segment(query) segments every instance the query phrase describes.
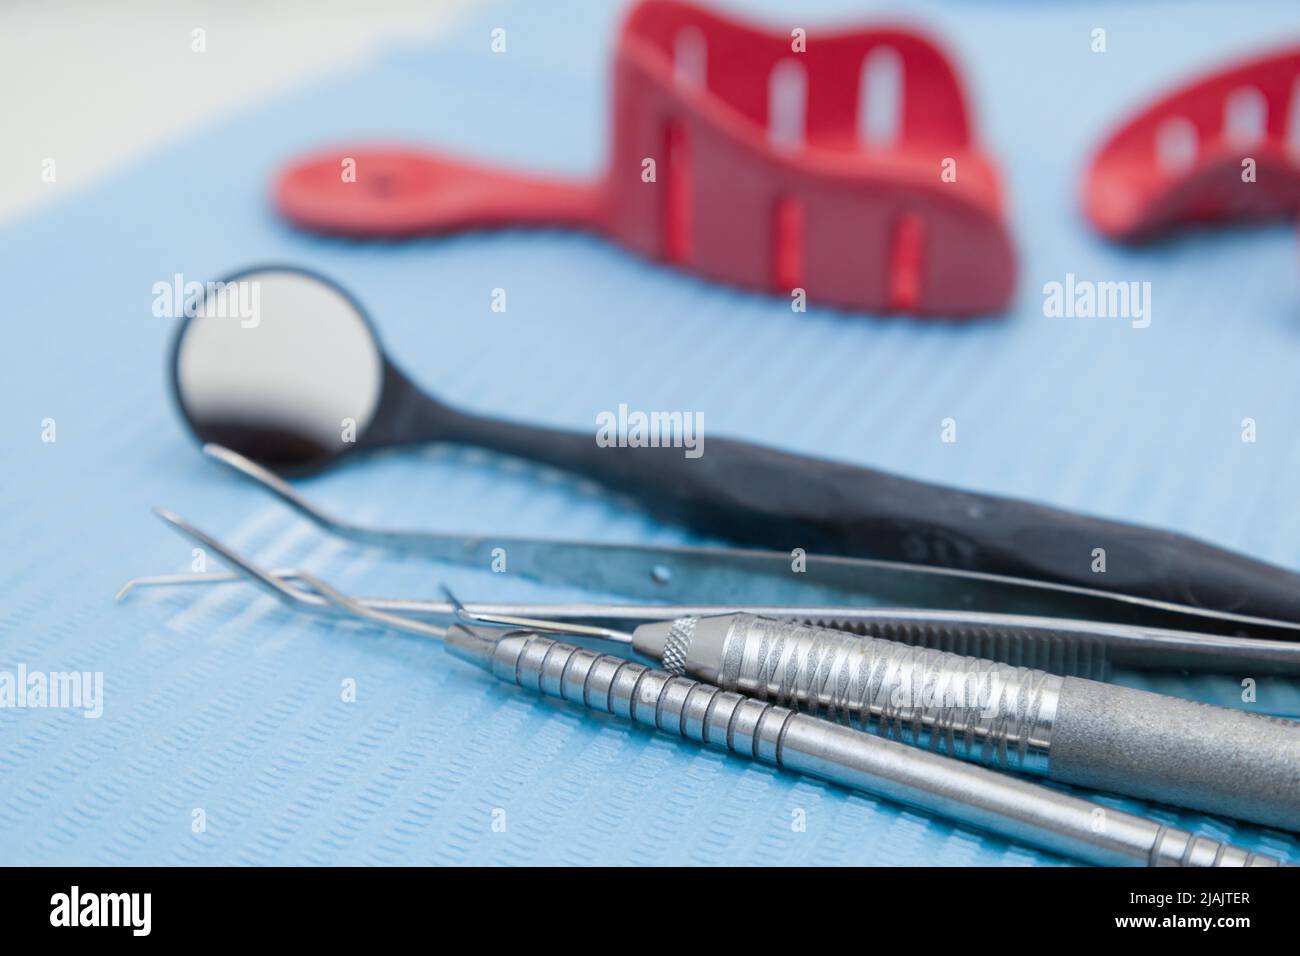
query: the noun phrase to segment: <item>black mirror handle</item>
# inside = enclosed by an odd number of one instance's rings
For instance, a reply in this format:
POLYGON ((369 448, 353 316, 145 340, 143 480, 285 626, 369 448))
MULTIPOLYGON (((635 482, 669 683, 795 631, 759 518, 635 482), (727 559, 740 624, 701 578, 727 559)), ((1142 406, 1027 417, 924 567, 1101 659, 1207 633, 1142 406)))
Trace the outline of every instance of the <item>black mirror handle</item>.
POLYGON ((461 414, 446 408, 441 439, 488 448, 573 472, 636 499, 653 514, 704 535, 771 549, 887 559, 1008 575, 1114 592, 1226 612, 1291 621, 1300 620, 1300 575, 1178 533, 1084 515, 1020 500, 958 490, 854 465, 802 456, 736 440, 707 437, 697 458, 680 447, 599 447, 594 435, 527 426, 461 414))

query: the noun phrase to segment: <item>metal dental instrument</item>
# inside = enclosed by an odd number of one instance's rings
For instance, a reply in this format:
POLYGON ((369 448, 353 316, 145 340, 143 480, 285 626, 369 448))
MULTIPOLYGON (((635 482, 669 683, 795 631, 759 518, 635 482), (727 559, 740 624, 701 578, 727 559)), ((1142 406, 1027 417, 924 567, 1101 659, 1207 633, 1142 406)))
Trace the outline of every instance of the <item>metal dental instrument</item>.
MULTIPOLYGON (((1052 780, 1193 808, 1300 832, 1300 723, 1138 690, 802 624, 735 613, 706 618, 690 617, 645 624, 618 638, 674 675, 691 677, 750 697, 796 708, 864 731, 994 767, 1045 776, 1052 780)), ((583 635, 586 629, 507 615, 474 617, 463 605, 456 605, 461 618, 489 624, 546 628, 556 633, 583 635)))
POLYGON ((632 499, 658 518, 740 545, 902 561, 1055 582, 1062 586, 1190 605, 1235 614, 1300 622, 1300 574, 1184 535, 1098 518, 1010 498, 967 492, 865 468, 711 436, 697 459, 671 444, 599 446, 593 434, 531 426, 450 407, 419 387, 387 355, 362 307, 340 287, 319 275, 290 267, 266 266, 210 283, 187 306, 173 346, 172 391, 183 420, 201 442, 220 442, 278 470, 300 473, 321 469, 376 448, 434 442, 483 448, 570 472, 632 499), (1101 547, 1109 555, 1106 574, 1093 574, 1093 551, 1101 547))
MULTIPOLYGON (((1300 642, 1300 624, 1255 618, 1070 586, 924 565, 814 554, 800 555, 798 562, 788 553, 732 548, 636 545, 488 536, 466 536, 362 527, 331 516, 298 494, 293 487, 267 469, 228 448, 205 444, 204 453, 267 491, 326 532, 350 541, 419 554, 429 558, 479 568, 490 568, 495 548, 505 549, 511 572, 547 583, 560 583, 664 604, 750 604, 756 584, 761 584, 766 604, 912 607, 1078 619, 1147 628, 1300 642)), ((1148 643, 1145 667, 1169 655, 1173 669, 1207 653, 1192 633, 1179 638, 1164 633, 1148 643)), ((1287 658, 1286 652, 1265 649, 1268 658, 1287 658)), ((1014 645, 1000 638, 992 642, 994 650, 1014 645)), ((1225 655, 1223 667, 1241 666, 1225 655)), ((930 631, 919 643, 941 638, 930 631)), ((905 628, 898 636, 905 641, 912 632, 905 628)))
POLYGON ((176 516, 160 511, 160 516, 187 537, 215 551, 260 586, 291 605, 364 620, 443 641, 450 652, 508 682, 665 732, 921 809, 961 823, 1091 863, 1106 865, 1277 866, 1278 860, 983 768, 880 738, 623 659, 597 653, 527 631, 499 631, 457 623, 445 629, 360 605, 308 574, 300 577, 324 599, 323 604, 301 603, 292 584, 257 567, 176 516))
MULTIPOLYGON (((738 612, 709 617, 690 616, 641 624, 630 634, 602 626, 544 619, 521 607, 474 610, 448 600, 446 612, 476 623, 529 628, 626 645, 674 674, 816 714, 858 729, 989 766, 1045 776, 1057 781, 1193 808, 1291 830, 1300 829, 1300 723, 1198 703, 1178 698, 825 628, 738 612)), ((330 606, 327 596, 309 595, 270 574, 280 598, 316 611, 330 606)), ((356 607, 394 619, 403 612, 352 601, 356 607)))
MULTIPOLYGON (((963 611, 818 605, 563 603, 526 604, 470 603, 465 606, 472 616, 497 618, 508 615, 607 629, 612 633, 667 619, 705 618, 740 612, 777 620, 792 620, 851 633, 1050 671, 1054 674, 1108 681, 1115 667, 1152 671, 1172 670, 1300 677, 1300 643, 1215 635, 1048 617, 963 611)), ((360 597, 353 600, 367 608, 440 620, 453 616, 456 610, 449 602, 395 598, 360 597)), ((229 571, 138 576, 125 583, 116 597, 120 600, 137 587, 231 583, 244 580, 243 576, 229 571)), ((300 572, 283 567, 268 573, 291 580, 300 572)), ((303 590, 299 599, 315 603, 323 600, 303 590)))
POLYGON ((795 706, 859 728, 985 764, 1042 775, 1050 779, 1240 818, 1300 832, 1300 723, 1200 703, 1126 687, 891 642, 792 622, 732 613, 714 618, 686 618, 638 627, 632 637, 636 652, 662 661, 668 672, 687 675, 757 698, 795 706))

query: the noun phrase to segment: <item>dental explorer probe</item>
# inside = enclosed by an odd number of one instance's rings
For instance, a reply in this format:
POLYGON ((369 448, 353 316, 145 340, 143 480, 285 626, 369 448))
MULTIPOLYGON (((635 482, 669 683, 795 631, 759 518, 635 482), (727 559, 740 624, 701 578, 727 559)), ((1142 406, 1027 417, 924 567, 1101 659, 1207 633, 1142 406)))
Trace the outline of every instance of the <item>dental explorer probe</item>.
MULTIPOLYGON (((693 616, 642 624, 629 633, 593 624, 538 619, 526 609, 482 610, 428 602, 384 602, 380 610, 455 613, 481 623, 531 628, 625 645, 674 674, 712 683, 723 689, 817 714, 852 727, 986 765, 1045 776, 1054 780, 1183 806, 1300 831, 1300 724, 1129 688, 821 627, 745 613, 693 616)), ((323 598, 293 588, 291 600, 309 606, 323 604, 323 598)))
MULTIPOLYGON (((1234 673, 1243 675, 1300 677, 1300 642, 1229 636, 1045 616, 921 608, 865 607, 852 604, 687 604, 576 602, 556 604, 512 604, 480 602, 465 605, 472 615, 511 615, 628 631, 640 625, 660 620, 748 613, 767 618, 795 620, 802 623, 1049 671, 1055 674, 1109 681, 1116 666, 1151 671, 1234 673)), ((187 585, 212 585, 245 580, 235 572, 208 571, 141 576, 127 580, 116 596, 119 601, 136 588, 187 585)), ((446 601, 356 596, 355 601, 369 608, 441 620, 457 615, 456 607, 446 601)), ((277 568, 268 572, 283 579, 297 576, 296 568, 277 568)), ((322 600, 302 590, 304 600, 322 600)))
MULTIPOLYGON (((545 583, 557 583, 659 603, 744 602, 760 584, 768 603, 883 605, 1052 616, 1222 635, 1300 641, 1300 622, 1262 618, 1081 587, 939 566, 804 552, 800 557, 802 571, 795 573, 791 552, 724 547, 672 546, 439 533, 363 526, 331 515, 299 494, 293 486, 257 463, 221 445, 204 444, 204 454, 269 493, 326 533, 361 544, 386 548, 471 567, 488 568, 498 550, 508 554, 510 571, 545 583)), ((1152 654, 1168 643, 1152 641, 1152 654)))
MULTIPOLYGON (((1079 678, 1075 678, 798 623, 739 613, 703 618, 690 617, 641 625, 630 636, 630 645, 640 655, 660 662, 672 675, 689 677, 761 700, 789 706, 874 734, 986 765, 1045 776, 1053 780, 1231 816, 1289 830, 1300 830, 1300 723, 1079 678)), ((590 628, 504 615, 478 615, 477 622, 519 627, 542 627, 554 633, 611 638, 590 628)))
MULTIPOLYGON (((961 823, 1099 865, 1277 866, 1278 860, 983 768, 907 746, 624 659, 598 653, 527 631, 500 631, 461 623, 444 628, 361 606, 305 572, 300 577, 329 603, 314 609, 440 639, 450 652, 508 682, 664 732, 921 809, 961 823)), ((279 599, 298 606, 293 586, 276 578, 169 512, 156 513, 188 538, 212 550, 279 599)))

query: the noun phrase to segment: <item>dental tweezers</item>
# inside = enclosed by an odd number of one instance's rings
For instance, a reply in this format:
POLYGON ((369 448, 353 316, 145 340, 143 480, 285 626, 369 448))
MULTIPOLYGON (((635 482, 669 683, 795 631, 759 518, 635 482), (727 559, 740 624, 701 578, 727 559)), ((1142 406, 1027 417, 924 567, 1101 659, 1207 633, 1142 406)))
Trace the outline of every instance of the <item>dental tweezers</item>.
MULTIPOLYGON (((1276 859, 1037 785, 1031 782, 892 741, 635 662, 581 648, 526 629, 502 631, 462 622, 444 628, 361 606, 309 574, 298 575, 325 603, 311 607, 442 640, 450 652, 507 682, 667 733, 908 805, 1090 863, 1105 865, 1277 866, 1276 859)), ((193 540, 213 549, 257 584, 292 605, 301 605, 293 585, 264 571, 174 515, 160 511, 162 517, 193 540)))
MULTIPOLYGON (((866 637, 748 613, 668 613, 664 607, 646 607, 639 613, 659 616, 660 623, 644 623, 630 634, 593 623, 563 623, 515 609, 469 612, 471 619, 544 629, 624 643, 673 672, 720 685, 724 689, 824 714, 847 724, 980 763, 1048 776, 1054 779, 1230 815, 1290 830, 1300 827, 1300 724, 1015 665, 1025 660, 1024 647, 1080 649, 1088 639, 1101 645, 1103 665, 1119 649, 1168 660, 1171 646, 1188 659, 1223 669, 1232 665, 1293 664, 1300 645, 1246 638, 1217 638, 1188 633, 1156 633, 1124 626, 1044 619, 1026 621, 986 615, 982 621, 934 612, 864 610, 850 615, 866 637), (987 658, 951 652, 959 642, 987 645, 987 658)), ((723 587, 736 552, 719 549, 722 571, 707 561, 709 549, 602 546, 510 539, 511 558, 530 557, 529 567, 600 567, 600 548, 670 556, 691 569, 690 578, 721 576, 723 587)), ((453 538, 344 527, 297 496, 289 486, 233 453, 209 447, 209 453, 258 481, 329 530, 373 543, 430 544, 440 555, 456 553, 453 538)), ((370 601, 370 610, 428 613, 427 603, 370 601)), ((856 559, 828 559, 830 569, 871 575, 856 559)), ((1078 673, 1083 654, 1063 655, 1050 670, 1078 673)), ((295 587, 278 592, 308 606, 328 603, 295 587)), ((770 555, 751 552, 756 564, 779 582, 794 575, 775 576, 770 555)), ((448 604, 434 611, 463 614, 468 610, 448 604)), ((468 551, 480 551, 478 539, 463 539, 468 551)), ((676 575, 661 568, 658 578, 672 584, 676 575)), ((809 609, 788 617, 808 618, 809 609)))
MULTIPOLYGON (((760 615, 749 611, 666 615, 663 608, 639 607, 646 620, 629 633, 599 624, 547 619, 548 606, 464 605, 448 597, 446 602, 350 600, 352 606, 385 613, 386 619, 409 613, 512 627, 522 627, 623 645, 675 675, 701 680, 724 689, 818 715, 857 729, 966 760, 1074 784, 1223 814, 1291 830, 1300 828, 1300 724, 1105 683, 801 623, 809 609, 768 609, 776 614, 760 615)), ((311 612, 329 609, 328 597, 288 586, 276 595, 311 612)), ((306 572, 283 570, 267 574, 281 583, 312 579, 306 572)), ((887 625, 908 612, 887 611, 887 625)))
POLYGON ((764 605, 826 609, 823 619, 872 636, 1104 680, 1112 665, 1157 670, 1212 670, 1250 676, 1269 674, 1300 675, 1300 624, 1245 616, 1064 585, 916 564, 800 553, 796 555, 750 549, 580 542, 500 536, 469 536, 361 527, 326 513, 269 470, 222 446, 207 444, 204 453, 270 493, 325 532, 343 539, 470 567, 490 568, 496 554, 506 554, 511 574, 682 609, 683 614, 651 609, 658 618, 708 615, 687 613, 692 605, 731 609, 753 604, 754 591, 761 590, 764 605), (918 611, 867 613, 868 608, 910 608, 918 611))

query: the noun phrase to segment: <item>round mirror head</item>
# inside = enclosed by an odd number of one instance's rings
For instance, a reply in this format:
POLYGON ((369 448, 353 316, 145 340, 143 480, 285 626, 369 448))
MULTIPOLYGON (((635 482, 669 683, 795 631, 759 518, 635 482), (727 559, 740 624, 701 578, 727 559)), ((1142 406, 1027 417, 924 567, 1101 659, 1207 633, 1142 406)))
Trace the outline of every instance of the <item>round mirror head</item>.
POLYGON ((240 274, 209 284, 189 300, 173 354, 173 385, 182 414, 200 441, 219 443, 275 470, 295 471, 316 469, 357 444, 375 416, 383 389, 385 362, 369 322, 360 307, 343 290, 319 276, 287 268, 269 268, 240 274))

